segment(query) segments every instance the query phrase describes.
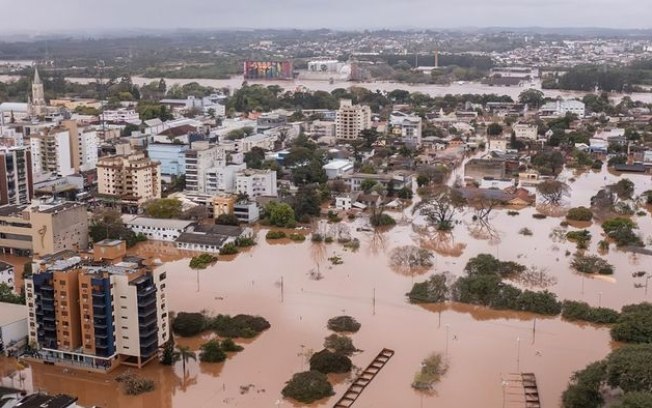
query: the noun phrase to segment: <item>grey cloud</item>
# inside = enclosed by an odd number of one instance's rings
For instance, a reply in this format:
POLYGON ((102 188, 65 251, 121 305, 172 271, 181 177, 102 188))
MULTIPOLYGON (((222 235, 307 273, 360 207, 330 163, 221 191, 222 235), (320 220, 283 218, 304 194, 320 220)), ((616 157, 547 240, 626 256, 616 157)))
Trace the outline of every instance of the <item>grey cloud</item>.
POLYGON ((133 0, 33 0, 29 1, 0 0, 0 8, 5 16, 15 16, 4 19, 0 31, 25 31, 44 32, 52 30, 150 28, 227 28, 240 27, 263 28, 338 28, 353 29, 376 28, 447 28, 465 26, 507 26, 511 27, 528 26, 554 27, 559 26, 631 28, 651 28, 652 8, 647 0, 392 0, 133 0))

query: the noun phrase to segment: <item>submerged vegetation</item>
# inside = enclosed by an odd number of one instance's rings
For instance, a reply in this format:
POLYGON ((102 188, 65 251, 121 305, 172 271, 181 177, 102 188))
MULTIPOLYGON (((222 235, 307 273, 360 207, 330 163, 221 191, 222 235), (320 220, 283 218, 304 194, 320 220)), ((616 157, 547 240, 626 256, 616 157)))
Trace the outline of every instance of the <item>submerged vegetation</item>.
POLYGON ((172 322, 172 328, 175 333, 183 337, 189 337, 197 335, 208 330, 212 330, 221 337, 236 338, 252 338, 271 327, 267 320, 259 316, 254 316, 242 314, 233 316, 227 315, 218 315, 214 317, 210 317, 204 313, 195 313, 179 312, 174 318, 172 322))

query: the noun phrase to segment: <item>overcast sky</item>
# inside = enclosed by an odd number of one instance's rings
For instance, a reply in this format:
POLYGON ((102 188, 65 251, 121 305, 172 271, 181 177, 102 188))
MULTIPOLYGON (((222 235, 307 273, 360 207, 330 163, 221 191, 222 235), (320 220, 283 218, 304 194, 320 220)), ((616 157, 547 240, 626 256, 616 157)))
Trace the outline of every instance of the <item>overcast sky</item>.
POLYGON ((384 28, 450 28, 466 26, 485 27, 522 27, 526 26, 563 27, 652 28, 652 0, 0 0, 0 11, 3 16, 0 31, 31 31, 37 33, 64 30, 68 31, 137 28, 153 29, 170 28, 322 28, 347 29, 384 28))

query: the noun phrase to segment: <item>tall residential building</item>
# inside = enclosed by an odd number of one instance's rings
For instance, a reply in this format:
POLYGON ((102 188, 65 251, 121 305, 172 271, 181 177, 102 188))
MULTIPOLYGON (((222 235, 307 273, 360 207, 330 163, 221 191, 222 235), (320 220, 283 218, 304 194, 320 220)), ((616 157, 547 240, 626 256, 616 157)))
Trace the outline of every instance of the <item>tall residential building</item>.
POLYGON ((140 367, 157 357, 158 350, 169 338, 168 314, 165 285, 166 273, 161 269, 153 270, 145 266, 140 258, 127 258, 125 241, 106 240, 94 244, 94 259, 83 259, 74 253, 64 252, 48 256, 34 262, 32 275, 26 278, 25 283, 28 310, 28 335, 30 343, 36 344, 44 361, 62 365, 71 365, 98 371, 108 371, 121 364, 140 367))
POLYGON ((38 68, 35 67, 34 78, 32 84, 32 104, 31 109, 33 114, 38 115, 42 115, 47 112, 47 107, 45 99, 44 88, 43 84, 39 75, 38 68))
POLYGON ((185 163, 186 191, 197 193, 207 194, 207 186, 210 170, 216 167, 223 167, 226 163, 226 157, 224 149, 215 145, 211 145, 205 141, 191 143, 191 149, 185 152, 185 163))
POLYGON ((95 170, 98 159, 99 138, 96 130, 89 127, 78 127, 76 122, 71 120, 66 120, 62 121, 62 127, 68 130, 70 139, 70 146, 71 164, 75 172, 95 170))
POLYGON ((352 140, 357 138, 362 130, 371 128, 371 110, 369 106, 363 105, 353 105, 351 100, 344 99, 340 101, 340 108, 337 112, 336 117, 336 138, 341 139, 352 140))
POLYGON ((101 158, 97 164, 98 193, 104 195, 116 198, 124 203, 133 204, 141 204, 147 201, 161 197, 161 186, 160 163, 147 158, 143 153, 135 153, 125 156, 113 156, 101 158))
POLYGON ((230 164, 225 166, 208 169, 204 193, 213 195, 220 193, 232 193, 235 191, 236 183, 236 174, 241 171, 246 169, 246 163, 240 164, 230 164))
POLYGON ((59 127, 30 136, 30 143, 32 158, 33 175, 36 178, 53 175, 64 176, 70 175, 75 173, 75 169, 72 164, 72 144, 69 130, 65 128, 59 127))
POLYGON ((33 195, 33 184, 31 154, 29 147, 21 147, 0 148, 0 205, 12 204, 17 205, 29 203, 33 195))
POLYGON ((246 194, 249 198, 253 199, 260 196, 269 196, 274 197, 278 196, 277 189, 276 171, 270 170, 260 170, 248 169, 238 172, 236 175, 236 193, 241 194, 246 194))

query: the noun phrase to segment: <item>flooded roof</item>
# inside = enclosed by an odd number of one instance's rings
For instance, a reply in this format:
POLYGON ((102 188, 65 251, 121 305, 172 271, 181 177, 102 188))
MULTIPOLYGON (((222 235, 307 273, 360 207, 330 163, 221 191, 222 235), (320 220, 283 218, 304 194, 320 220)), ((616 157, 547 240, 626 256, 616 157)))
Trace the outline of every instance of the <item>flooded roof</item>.
POLYGON ((219 235, 203 233, 188 232, 184 232, 177 238, 176 242, 195 244, 214 245, 221 246, 227 239, 227 237, 219 235))
POLYGON ((216 235, 220 235, 230 237, 237 237, 243 234, 244 229, 238 226, 220 225, 198 225, 194 230, 194 232, 204 233, 216 235))

